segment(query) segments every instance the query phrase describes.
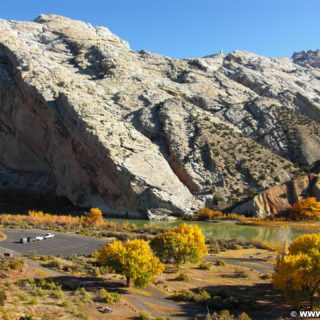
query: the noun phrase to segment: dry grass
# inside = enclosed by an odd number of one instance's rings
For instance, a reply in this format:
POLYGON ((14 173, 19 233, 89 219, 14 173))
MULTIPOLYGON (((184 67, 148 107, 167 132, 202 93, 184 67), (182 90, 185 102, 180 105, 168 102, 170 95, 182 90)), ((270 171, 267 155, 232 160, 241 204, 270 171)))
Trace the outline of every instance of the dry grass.
POLYGON ((239 225, 259 226, 268 227, 285 227, 289 226, 292 228, 303 229, 307 229, 311 231, 319 231, 320 223, 320 222, 310 221, 290 221, 282 219, 267 220, 259 218, 242 218, 236 223, 239 225))
MULTIPOLYGON (((160 297, 164 302, 177 291, 188 290, 200 294, 204 291, 209 291, 211 296, 219 295, 222 291, 226 292, 227 298, 231 301, 235 295, 238 295, 238 304, 244 299, 252 300, 265 299, 265 292, 258 286, 270 284, 270 277, 264 276, 266 272, 259 272, 243 266, 239 267, 228 262, 222 267, 212 265, 208 268, 200 269, 198 264, 187 264, 179 268, 168 268, 168 272, 156 277, 148 289, 126 288, 127 294, 121 295, 121 301, 112 305, 113 313, 107 316, 109 320, 122 319, 131 319, 140 317, 136 305, 137 301, 141 302, 146 298, 160 297), (175 281, 180 274, 186 274, 190 281, 175 281), (243 292, 242 287, 247 287, 243 292)), ((90 290, 86 291, 85 295, 76 291, 65 291, 61 292, 59 288, 50 288, 46 287, 34 289, 33 285, 24 287, 9 278, 10 282, 5 288, 8 295, 8 300, 4 308, 10 318, 15 319, 13 316, 32 315, 34 319, 59 319, 63 320, 72 319, 105 319, 106 315, 97 312, 97 306, 106 305, 95 300, 95 292, 90 290), (81 298, 85 296, 85 301, 81 298)), ((252 248, 250 249, 228 250, 213 256, 222 259, 234 258, 239 260, 253 256, 263 258, 269 255, 276 255, 266 250, 252 248)), ((143 304, 159 314, 168 316, 179 313, 179 301, 176 307, 171 305, 155 306, 151 300, 143 304)), ((70 260, 54 257, 35 257, 37 261, 46 263, 54 261, 64 264, 69 264, 70 260)), ((90 262, 90 258, 85 258, 89 261, 84 261, 84 257, 74 257, 71 262, 83 271, 90 262), (84 268, 80 268, 79 264, 83 264, 84 268)), ((109 273, 102 276, 106 283, 120 283, 119 276, 109 273)), ((42 273, 41 269, 33 268, 33 273, 28 273, 29 277, 48 278, 48 274, 42 273)), ((203 309, 200 299, 196 299, 198 304, 199 312, 203 309)))
POLYGON ((50 214, 41 212, 29 211, 29 213, 25 215, 21 214, 0 214, 0 225, 4 228, 24 228, 22 229, 34 228, 48 230, 53 230, 68 233, 75 233, 87 236, 103 238, 110 238, 114 237, 122 239, 129 239, 135 237, 147 237, 149 233, 150 235, 161 231, 156 228, 150 228, 146 227, 142 229, 138 230, 135 224, 131 224, 127 222, 121 223, 116 223, 112 221, 102 220, 97 221, 93 220, 88 224, 88 215, 84 216, 76 216, 66 215, 50 214))
MULTIPOLYGON (((60 285, 54 284, 54 281, 40 280, 36 281, 32 278, 25 278, 18 281, 11 281, 4 284, 7 297, 5 302, 5 306, 0 309, 0 320, 5 315, 10 319, 19 319, 23 316, 32 316, 33 320, 43 319, 50 320, 60 319, 64 320, 79 319, 105 319, 106 316, 97 311, 97 307, 108 305, 104 302, 94 302, 98 293, 95 291, 87 291, 84 289, 73 291, 67 291, 62 289, 60 285)), ((119 314, 126 314, 132 318, 136 314, 131 312, 122 301, 111 305, 114 312, 113 317, 108 317, 108 319, 120 319, 119 314)))

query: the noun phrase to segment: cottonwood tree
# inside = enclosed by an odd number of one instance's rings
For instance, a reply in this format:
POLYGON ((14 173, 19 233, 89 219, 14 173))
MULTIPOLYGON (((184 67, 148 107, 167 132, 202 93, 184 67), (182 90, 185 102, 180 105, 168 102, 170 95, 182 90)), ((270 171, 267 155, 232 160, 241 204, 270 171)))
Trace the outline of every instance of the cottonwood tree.
POLYGON ((306 303, 308 304, 310 309, 313 309, 320 301, 320 234, 307 234, 297 238, 289 247, 288 251, 288 255, 282 257, 278 259, 273 279, 274 286, 284 291, 284 292, 294 305, 301 306, 306 303))
POLYGON ((145 287, 155 274, 156 275, 161 274, 164 269, 164 265, 160 261, 153 253, 148 243, 143 240, 136 239, 123 243, 120 241, 115 241, 99 249, 95 255, 95 256, 101 265, 110 267, 116 272, 125 276, 126 278, 126 284, 129 288, 132 280, 135 286, 141 287, 145 287))
POLYGON ((98 208, 91 208, 82 219, 81 223, 82 223, 83 226, 92 226, 96 227, 105 225, 105 220, 104 220, 102 211, 98 208))
POLYGON ((205 243, 205 237, 200 228, 196 225, 189 225, 183 224, 179 226, 166 231, 158 235, 152 240, 150 244, 152 249, 162 262, 170 262, 175 264, 179 266, 180 265, 188 261, 194 263, 198 262, 204 257, 207 252, 207 249, 205 243))

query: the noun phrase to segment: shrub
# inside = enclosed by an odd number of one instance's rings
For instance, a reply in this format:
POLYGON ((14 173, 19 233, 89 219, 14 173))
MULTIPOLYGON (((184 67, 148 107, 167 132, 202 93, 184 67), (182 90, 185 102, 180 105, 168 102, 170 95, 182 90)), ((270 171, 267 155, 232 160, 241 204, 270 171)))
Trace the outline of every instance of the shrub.
POLYGON ((268 274, 264 274, 259 277, 263 280, 267 280, 272 279, 272 275, 268 274))
POLYGON ((23 269, 22 268, 26 266, 26 261, 24 259, 18 258, 13 258, 11 261, 11 265, 13 270, 23 269))
POLYGON ((236 268, 234 272, 234 277, 239 278, 247 278, 248 276, 246 270, 238 268, 236 268))
POLYGON ((200 208, 198 214, 194 215, 193 219, 194 218, 196 220, 205 220, 220 219, 224 216, 222 212, 220 211, 215 211, 210 209, 206 207, 202 207, 204 208, 200 208))
POLYGON ((241 215, 234 213, 230 213, 226 215, 226 218, 232 220, 237 220, 242 219, 246 216, 242 215, 241 215))
POLYGON ((151 320, 152 318, 150 314, 146 311, 141 311, 140 314, 140 319, 143 320, 151 320))
POLYGON ((193 298, 195 302, 200 303, 205 303, 209 301, 211 297, 209 293, 205 290, 200 290, 200 292, 196 294, 194 294, 193 298))
POLYGON ((97 296, 95 300, 98 302, 101 302, 109 304, 113 304, 119 302, 121 298, 120 294, 116 293, 111 293, 106 290, 104 288, 99 291, 97 296))
POLYGON ((216 241, 211 241, 208 247, 208 251, 211 253, 217 254, 217 253, 221 252, 221 249, 219 243, 216 241))
POLYGON ((320 202, 317 201, 315 197, 308 197, 310 198, 303 199, 293 205, 290 210, 290 218, 294 220, 318 219, 320 218, 320 202))
POLYGON ((243 312, 239 314, 237 318, 237 320, 251 320, 251 319, 247 313, 243 312))
POLYGON ((84 303, 91 303, 92 301, 89 294, 86 290, 85 288, 78 288, 75 293, 76 298, 77 296, 78 301, 78 305, 80 305, 84 303))
POLYGON ((44 279, 36 279, 32 282, 33 281, 29 281, 30 285, 36 287, 41 288, 47 290, 53 291, 57 289, 61 289, 61 286, 53 281, 48 281, 44 279))
MULTIPOLYGON (((39 211, 29 211, 27 215, 15 214, 0 214, 0 223, 4 226, 18 226, 21 228, 28 228, 33 227, 54 230, 63 232, 72 230, 72 231, 90 236, 98 236, 107 237, 114 236, 116 232, 117 237, 121 237, 125 240, 134 236, 130 233, 138 228, 134 224, 124 223, 116 223, 112 221, 106 222, 103 218, 102 214, 99 209, 93 208, 84 216, 59 215, 46 213, 39 211)), ((158 229, 147 227, 149 233, 158 233, 158 229)), ((142 233, 142 229, 138 231, 142 233)))
POLYGON ((99 267, 95 267, 93 268, 94 274, 94 276, 98 278, 99 277, 101 277, 101 271, 99 267))
POLYGON ((203 262, 199 265, 199 269, 204 270, 210 270, 212 266, 212 264, 207 262, 203 262))
POLYGON ((103 214, 101 210, 97 208, 91 208, 81 220, 82 225, 85 226, 96 226, 94 227, 100 226, 104 226, 106 223, 103 217, 103 214))
POLYGON ((190 290, 179 290, 181 291, 177 291, 170 297, 174 300, 179 301, 184 301, 186 302, 193 301, 194 295, 190 290))
POLYGON ((46 267, 54 269, 63 270, 64 268, 64 264, 59 260, 55 259, 45 264, 46 267))
POLYGON ((71 306, 71 302, 69 300, 65 300, 62 302, 62 306, 66 308, 70 307, 71 306))
POLYGON ((23 269, 27 265, 25 260, 20 258, 0 258, 0 269, 3 270, 7 271, 14 270, 19 270, 23 269))
POLYGON ((201 303, 199 304, 207 303, 210 299, 211 297, 209 293, 205 290, 201 290, 197 293, 193 292, 189 290, 179 290, 181 291, 176 291, 171 297, 172 299, 177 301, 192 302, 201 303))
POLYGON ((47 290, 45 290, 41 288, 36 288, 34 291, 34 292, 36 296, 40 296, 41 297, 46 295, 47 294, 47 290))
POLYGON ((60 287, 56 289, 51 292, 51 294, 54 298, 58 299, 62 299, 64 296, 64 294, 61 288, 60 287))
POLYGON ((30 299, 28 303, 32 305, 37 305, 39 302, 38 298, 34 297, 35 298, 30 299))
MULTIPOLYGON (((59 215, 54 215, 46 213, 44 213, 41 211, 29 211, 27 216, 21 215, 16 215, 15 217, 17 222, 22 221, 29 223, 55 224, 66 225, 79 224, 80 222, 80 217, 76 217, 59 215)), ((2 217, 4 221, 9 220, 9 221, 14 219, 13 215, 3 215, 2 217)))
POLYGON ((258 248, 265 249, 267 248, 260 243, 261 242, 253 241, 244 241, 233 239, 219 239, 207 238, 208 251, 211 253, 218 253, 222 251, 231 250, 238 250, 244 248, 252 248, 256 247, 258 248))
POLYGON ((208 315, 211 317, 207 319, 220 320, 251 320, 251 319, 248 314, 247 314, 244 312, 238 315, 239 316, 235 318, 234 315, 231 314, 229 310, 224 310, 222 311, 216 314, 216 312, 211 315, 208 315))
POLYGON ((239 250, 243 248, 240 244, 234 243, 230 243, 227 247, 228 250, 239 250))
POLYGON ((7 296, 4 290, 0 290, 0 306, 4 306, 4 304, 7 298, 7 296))
POLYGON ((162 262, 171 262, 177 265, 183 264, 188 261, 194 263, 198 262, 204 257, 207 252, 204 235, 201 230, 197 225, 189 225, 183 224, 179 226, 168 230, 161 233, 153 238, 150 244, 154 252, 159 257, 162 262))
POLYGON ((185 273, 181 273, 173 280, 180 281, 189 281, 189 278, 187 274, 185 273))
POLYGON ((221 259, 217 259, 214 264, 216 266, 225 266, 225 262, 221 259))

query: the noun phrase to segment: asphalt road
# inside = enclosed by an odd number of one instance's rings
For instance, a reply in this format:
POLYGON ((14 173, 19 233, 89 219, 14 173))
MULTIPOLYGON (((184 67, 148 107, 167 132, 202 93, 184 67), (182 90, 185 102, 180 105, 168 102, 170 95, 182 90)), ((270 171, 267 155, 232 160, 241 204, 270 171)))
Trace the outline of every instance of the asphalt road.
POLYGON ((20 238, 25 237, 34 237, 48 233, 48 230, 22 229, 2 229, 7 236, 6 240, 0 242, 0 247, 5 249, 14 251, 24 255, 32 253, 43 255, 52 255, 69 256, 73 254, 86 255, 90 254, 102 246, 107 244, 107 241, 78 235, 55 232, 50 232, 55 234, 55 238, 24 244, 19 243, 20 238))
POLYGON ((252 269, 265 274, 272 273, 274 270, 274 265, 261 259, 240 258, 224 257, 215 257, 209 256, 204 259, 208 262, 210 262, 214 263, 218 260, 223 260, 226 264, 252 269))

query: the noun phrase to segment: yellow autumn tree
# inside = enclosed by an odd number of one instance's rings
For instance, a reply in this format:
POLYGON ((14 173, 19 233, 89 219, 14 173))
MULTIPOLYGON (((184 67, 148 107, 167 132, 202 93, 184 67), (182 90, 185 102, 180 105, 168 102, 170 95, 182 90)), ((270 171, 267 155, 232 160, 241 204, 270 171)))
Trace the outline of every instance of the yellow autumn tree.
POLYGON ((289 247, 288 251, 288 255, 278 258, 278 260, 273 278, 273 282, 274 286, 282 290, 295 306, 301 306, 308 304, 309 308, 312 309, 320 304, 320 234, 307 234, 297 238, 289 247))
POLYGON ((199 220, 211 220, 218 219, 223 217, 223 213, 220 211, 216 211, 211 209, 207 207, 202 207, 204 208, 200 208, 198 214, 195 215, 195 218, 199 220))
POLYGON ((82 219, 82 225, 87 226, 92 226, 96 227, 105 225, 105 220, 104 220, 102 211, 98 208, 91 208, 82 219))
POLYGON ((196 225, 189 225, 183 224, 179 226, 168 230, 160 234, 153 238, 150 244, 155 254, 159 257, 162 262, 168 262, 180 265, 188 261, 194 263, 198 262, 204 257, 207 252, 205 241, 205 237, 200 228, 196 225))
POLYGON ((313 197, 308 197, 310 198, 303 199, 293 205, 290 210, 290 215, 293 220, 319 219, 320 217, 320 202, 315 199, 317 198, 313 197))
POLYGON ((127 286, 130 287, 132 279, 135 286, 141 287, 145 287, 155 274, 156 275, 161 274, 164 269, 164 265, 160 261, 153 253, 149 245, 145 240, 136 239, 123 243, 120 241, 115 241, 101 248, 96 252, 95 256, 101 265, 110 267, 112 269, 116 272, 125 276, 127 286))

